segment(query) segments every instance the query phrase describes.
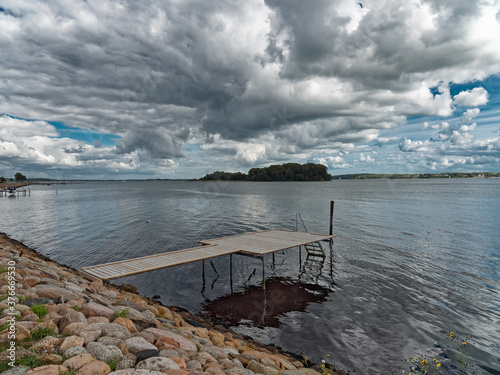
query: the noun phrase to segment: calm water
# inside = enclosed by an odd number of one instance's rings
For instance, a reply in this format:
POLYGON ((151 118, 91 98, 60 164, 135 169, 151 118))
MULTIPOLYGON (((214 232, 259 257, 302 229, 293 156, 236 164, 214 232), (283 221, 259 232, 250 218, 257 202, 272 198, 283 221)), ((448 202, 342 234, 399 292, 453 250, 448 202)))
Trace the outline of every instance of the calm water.
POLYGON ((272 228, 295 229, 297 212, 301 214, 310 232, 328 233, 329 200, 335 200, 334 230, 336 237, 332 251, 323 263, 300 257, 296 248, 266 258, 267 293, 261 289, 262 261, 240 256, 233 256, 233 289, 231 294, 228 256, 213 259, 217 274, 207 262, 204 281, 200 262, 115 280, 116 284, 133 283, 145 296, 159 295, 164 304, 184 307, 197 314, 213 313, 213 318, 237 325, 236 330, 295 353, 307 355, 318 363, 330 353, 338 367, 362 373, 402 374, 403 359, 425 354, 443 360, 444 373, 455 373, 450 363, 458 364, 447 336, 450 331, 473 335, 474 344, 469 361, 477 374, 500 374, 500 179, 434 180, 344 180, 322 183, 106 182, 31 187, 31 197, 0 198, 3 217, 0 230, 60 262, 76 268, 196 246, 199 240, 272 228), (233 306, 249 306, 246 316, 233 306), (235 313, 225 317, 228 309, 235 313))

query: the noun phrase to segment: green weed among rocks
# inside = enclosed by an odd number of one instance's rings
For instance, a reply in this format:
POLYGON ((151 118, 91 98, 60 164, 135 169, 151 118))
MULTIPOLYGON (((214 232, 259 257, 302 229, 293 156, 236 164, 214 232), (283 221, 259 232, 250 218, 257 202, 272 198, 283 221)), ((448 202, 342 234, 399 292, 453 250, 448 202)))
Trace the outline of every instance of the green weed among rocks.
POLYGON ((105 361, 109 366, 112 372, 115 369, 118 363, 120 357, 116 356, 113 360, 109 360, 105 361))
POLYGON ((31 339, 37 341, 42 339, 48 336, 56 336, 56 333, 52 330, 48 328, 38 328, 31 332, 31 339))
POLYGON ((129 313, 128 309, 126 309, 119 311, 115 311, 115 319, 121 317, 125 318, 126 317, 127 317, 129 313))
MULTIPOLYGON (((22 358, 18 359, 14 362, 15 366, 21 366, 31 368, 38 367, 44 365, 43 361, 39 359, 37 355, 33 354, 33 355, 26 356, 22 358)), ((9 362, 10 361, 2 361, 4 362, 0 362, 0 373, 3 372, 7 371, 12 369, 12 367, 9 362)))
POLYGON ((63 372, 60 368, 59 371, 59 375, 74 375, 76 374, 76 370, 69 370, 65 372, 63 372))
POLYGON ((30 310, 34 313, 39 317, 39 322, 41 322, 43 317, 48 314, 49 314, 49 312, 46 306, 42 304, 40 305, 35 305, 31 306, 30 310))

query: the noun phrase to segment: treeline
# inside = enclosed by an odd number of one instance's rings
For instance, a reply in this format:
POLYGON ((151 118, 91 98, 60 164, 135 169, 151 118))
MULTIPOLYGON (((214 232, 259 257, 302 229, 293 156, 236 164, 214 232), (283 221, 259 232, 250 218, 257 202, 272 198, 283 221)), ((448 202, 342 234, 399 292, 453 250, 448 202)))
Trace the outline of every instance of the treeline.
POLYGON ((273 165, 263 168, 252 168, 248 173, 248 180, 251 181, 330 181, 332 177, 327 171, 327 167, 321 164, 308 163, 303 165, 294 163, 288 163, 281 165, 273 165))
POLYGON ((14 179, 10 178, 6 178, 2 176, 0 176, 0 183, 4 183, 16 181, 14 182, 22 182, 27 180, 26 176, 18 172, 18 173, 15 174, 14 179))
POLYGON ((247 174, 239 172, 234 173, 218 171, 206 175, 199 180, 203 181, 220 180, 245 181, 330 181, 332 177, 327 171, 327 167, 321 164, 308 163, 306 164, 288 163, 281 165, 272 165, 268 167, 260 168, 251 168, 247 174))
POLYGON ((205 181, 209 181, 213 180, 214 181, 225 180, 242 181, 246 181, 247 179, 247 175, 243 173, 239 172, 234 172, 236 173, 229 172, 217 171, 210 174, 205 175, 204 177, 200 178, 200 180, 205 181))
POLYGON ((500 173, 492 172, 455 172, 453 173, 436 173, 414 174, 352 174, 340 175, 332 176, 332 179, 409 179, 422 178, 426 179, 437 178, 485 178, 500 177, 500 173))

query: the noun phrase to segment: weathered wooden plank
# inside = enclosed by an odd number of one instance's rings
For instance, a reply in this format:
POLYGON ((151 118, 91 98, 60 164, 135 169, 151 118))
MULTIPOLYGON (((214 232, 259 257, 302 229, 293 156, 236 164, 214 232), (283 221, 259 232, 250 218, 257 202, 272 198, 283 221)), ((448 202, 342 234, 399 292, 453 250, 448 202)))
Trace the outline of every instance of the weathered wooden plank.
POLYGON ((252 254, 265 254, 331 238, 334 236, 275 229, 269 230, 202 241, 200 241, 204 246, 148 256, 82 268, 87 274, 106 280, 183 264, 216 257, 242 251, 252 254))

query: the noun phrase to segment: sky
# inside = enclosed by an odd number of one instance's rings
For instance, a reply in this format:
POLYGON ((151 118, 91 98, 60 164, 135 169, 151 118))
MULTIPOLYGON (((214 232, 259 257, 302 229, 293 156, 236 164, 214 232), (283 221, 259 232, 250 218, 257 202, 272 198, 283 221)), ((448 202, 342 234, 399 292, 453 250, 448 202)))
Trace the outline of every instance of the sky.
POLYGON ((333 175, 356 173, 413 173, 479 171, 500 172, 500 0, 313 0, 225 0, 217 1, 195 0, 0 0, 0 175, 11 177, 18 172, 32 178, 78 179, 197 178, 217 170, 246 172, 251 168, 291 162, 325 164, 333 175))

